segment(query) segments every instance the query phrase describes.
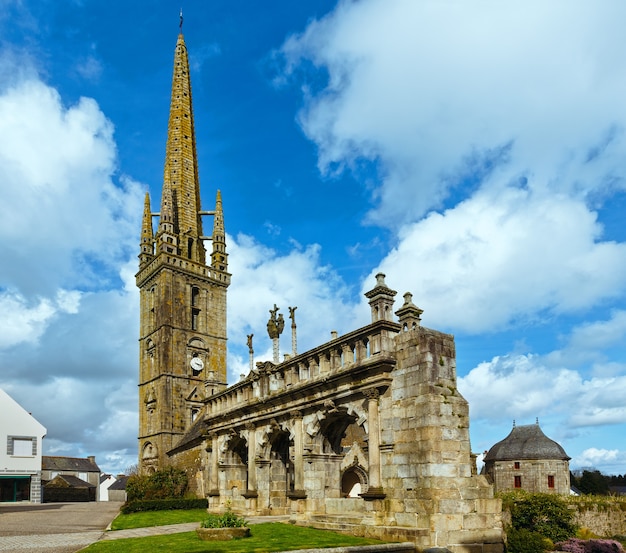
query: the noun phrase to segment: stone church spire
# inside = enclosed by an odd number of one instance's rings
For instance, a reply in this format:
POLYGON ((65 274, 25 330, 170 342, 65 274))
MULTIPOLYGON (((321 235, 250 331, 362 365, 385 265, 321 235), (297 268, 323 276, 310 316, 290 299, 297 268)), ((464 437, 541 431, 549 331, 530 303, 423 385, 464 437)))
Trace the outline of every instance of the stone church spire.
POLYGON ((157 238, 157 249, 185 257, 199 263, 205 264, 205 252, 201 239, 203 235, 200 200, 200 189, 198 172, 196 146, 188 55, 183 35, 179 33, 175 53, 163 182, 161 216, 157 238), (162 243, 164 240, 169 242, 169 247, 162 243))
POLYGON ((215 211, 203 211, 200 204, 200 191, 188 56, 184 38, 181 32, 176 42, 160 210, 157 214, 152 212, 148 195, 144 203, 138 272, 135 280, 140 292, 139 434, 140 467, 142 471, 150 472, 169 464, 169 453, 203 413, 205 398, 226 388, 227 384, 227 291, 231 276, 227 271, 227 259, 221 193, 217 192, 215 211), (202 216, 214 216, 212 236, 203 235, 202 216), (209 267, 204 243, 207 239, 213 241, 209 267), (152 217, 158 217, 158 226, 153 230, 152 217))

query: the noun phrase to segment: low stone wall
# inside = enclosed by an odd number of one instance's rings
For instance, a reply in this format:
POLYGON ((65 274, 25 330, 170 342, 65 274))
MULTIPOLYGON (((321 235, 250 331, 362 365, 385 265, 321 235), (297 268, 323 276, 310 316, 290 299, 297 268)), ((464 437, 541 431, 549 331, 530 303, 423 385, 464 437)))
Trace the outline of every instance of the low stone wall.
POLYGON ((316 548, 297 550, 289 553, 416 553, 416 547, 414 543, 404 543, 393 543, 376 545, 362 546, 355 546, 332 548, 316 548))
POLYGON ((626 535, 626 502, 622 502, 611 505, 576 505, 574 513, 574 521, 578 526, 587 528, 596 535, 603 537, 611 537, 617 535, 626 535))
MULTIPOLYGON (((609 500, 605 501, 599 498, 588 499, 584 497, 580 498, 571 497, 567 499, 569 507, 574 513, 573 521, 577 526, 588 529, 593 533, 601 537, 610 537, 618 535, 626 535, 626 499, 622 500, 609 500)), ((502 521, 505 527, 511 523, 511 513, 507 510, 503 510, 502 521)))

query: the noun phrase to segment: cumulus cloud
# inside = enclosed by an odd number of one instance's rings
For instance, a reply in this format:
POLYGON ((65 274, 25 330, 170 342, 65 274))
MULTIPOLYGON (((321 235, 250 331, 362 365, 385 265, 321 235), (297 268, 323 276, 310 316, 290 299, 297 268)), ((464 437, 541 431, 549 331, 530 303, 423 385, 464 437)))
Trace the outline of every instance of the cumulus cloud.
MULTIPOLYGON (((117 155, 112 126, 93 99, 84 98, 67 107, 56 90, 43 82, 26 59, 24 66, 0 87, 0 177, 3 183, 3 200, 0 204, 0 304, 3 314, 0 326, 0 385, 49 429, 44 452, 64 451, 69 454, 97 454, 102 451, 116 452, 120 456, 136 434, 136 356, 133 349, 138 321, 137 291, 131 283, 143 198, 140 184, 116 174, 117 155)), ((4 55, 0 59, 0 73, 10 73, 16 57, 4 55)))
POLYGON ((75 106, 65 107, 57 91, 37 79, 30 78, 0 91, 0 176, 3 182, 3 201, 0 205, 0 234, 3 238, 0 247, 3 265, 0 273, 4 287, 19 289, 26 296, 55 294, 59 287, 69 288, 68 284, 83 288, 105 286, 116 277, 115 264, 128 255, 134 243, 130 239, 141 206, 140 187, 128 179, 115 184, 111 178, 116 168, 116 153, 112 126, 92 99, 82 98, 75 106))
POLYGON ((559 417, 565 427, 575 428, 626 423, 626 375, 603 378, 587 378, 579 372, 565 368, 555 369, 547 366, 539 355, 512 355, 497 357, 488 362, 481 363, 467 374, 459 379, 459 388, 472 406, 472 414, 475 418, 498 420, 503 416, 512 419, 527 419, 547 415, 559 417), (558 392, 554 394, 545 393, 547 387, 558 392))
POLYGON ((281 49, 287 76, 296 76, 303 84, 305 105, 299 117, 303 130, 319 147, 319 166, 325 173, 357 167, 364 160, 377 164, 382 181, 373 198, 376 202, 369 221, 396 228, 443 204, 460 186, 479 183, 495 168, 506 168, 499 177, 504 181, 531 173, 545 188, 583 194, 624 187, 625 117, 622 106, 626 83, 623 72, 612 70, 614 53, 625 39, 617 26, 626 13, 623 3, 608 2, 601 11, 585 4, 562 1, 505 4, 489 1, 471 3, 414 2, 407 0, 350 2, 345 0, 329 15, 310 24, 305 31, 286 40, 281 49))
MULTIPOLYGON (((288 37, 277 54, 285 63, 275 82, 299 84, 304 104, 297 118, 305 134, 317 145, 319 170, 327 176, 349 171, 361 182, 375 183, 366 222, 393 230, 394 246, 361 285, 364 292, 376 271, 384 272, 392 289, 412 292, 415 303, 425 310, 425 324, 467 336, 521 329, 551 322, 566 325, 599 307, 623 301, 626 281, 626 245, 605 234, 600 212, 615 194, 625 189, 626 115, 622 108, 626 82, 623 72, 615 71, 615 40, 626 42, 618 28, 626 9, 620 2, 610 2, 602 12, 580 3, 459 3, 365 0, 358 2, 344 0, 327 16, 310 22, 302 33, 288 37)), ((549 436, 572 444, 575 437, 626 423, 626 380, 620 356, 611 356, 610 348, 623 341, 623 314, 616 308, 610 317, 563 331, 562 346, 545 355, 503 352, 460 376, 459 388, 469 400, 474 428, 486 448, 497 441, 503 418, 545 422, 549 436)))
POLYGON ((602 230, 595 215, 579 200, 562 195, 543 194, 526 188, 508 187, 502 189, 484 189, 444 213, 432 213, 424 219, 403 228, 397 245, 384 259, 377 270, 393 276, 394 286, 414 292, 416 303, 426 311, 430 325, 470 333, 499 330, 516 323, 531 321, 539 316, 578 312, 606 299, 623 296, 626 279, 626 244, 601 240, 602 230))
MULTIPOLYGON (((613 193, 624 189, 626 76, 613 69, 614 53, 626 39, 619 26, 626 13, 623 3, 611 1, 601 10, 560 0, 547 4, 535 0, 523 4, 414 2, 407 0, 344 0, 326 18, 311 21, 303 33, 289 38, 281 48, 286 77, 302 84, 304 106, 297 120, 319 150, 319 168, 325 173, 368 170, 367 189, 373 191, 367 222, 393 229, 394 245, 376 269, 386 273, 389 287, 412 292, 428 326, 473 335, 589 311, 593 306, 624 297, 626 246, 605 236, 599 213, 613 193)), ((0 383, 48 428, 47 453, 97 455, 102 468, 126 466, 135 462, 138 300, 134 280, 142 196, 140 184, 118 175, 114 128, 95 101, 85 97, 70 105, 17 52, 0 53, 0 146, 0 176, 4 185, 0 211, 0 306, 7 315, 0 324, 0 383), (77 407, 57 413, 59 401, 77 407)), ((563 336, 562 347, 544 355, 504 353, 476 366, 458 384, 470 402, 473 428, 497 428, 503 417, 546 421, 550 437, 565 439, 592 429, 626 423, 624 364, 609 351, 625 341, 626 315, 616 308, 608 318, 585 323, 563 336)), ((254 333, 255 359, 271 359, 272 347, 265 329, 271 307, 278 305, 286 319, 280 353, 292 351, 287 307, 297 306, 298 352, 323 343, 333 329, 342 333, 367 323, 369 309, 352 304, 351 291, 321 255, 321 245, 293 243, 290 251, 278 253, 248 235, 228 236, 229 268, 233 275, 228 314, 230 382, 248 369, 247 334, 254 333)), ((95 56, 74 67, 86 78, 97 79, 102 67, 95 56)), ((603 444, 590 441, 580 459, 602 458, 603 444)), ((212 46, 192 59, 193 66, 220 52, 212 46)), ((507 435, 492 432, 486 440, 491 444, 507 435)), ((363 291, 374 285, 372 274, 362 283, 363 291)), ((266 233, 282 232, 268 223, 266 233)))
POLYGON ((546 434, 559 442, 572 457, 572 467, 594 466, 609 471, 618 470, 626 455, 626 449, 615 449, 615 454, 602 456, 600 443, 610 443, 622 448, 620 441, 615 439, 620 427, 626 423, 626 377, 623 371, 603 370, 601 361, 590 368, 584 365, 575 369, 559 363, 580 355, 583 359, 595 359, 607 341, 577 341, 579 335, 594 334, 593 329, 613 327, 612 340, 625 340, 626 330, 619 334, 616 329, 621 327, 621 314, 615 314, 608 320, 585 323, 573 329, 567 337, 564 348, 540 355, 510 353, 479 364, 458 380, 459 389, 470 404, 474 437, 481 448, 486 449, 506 436, 506 425, 501 422, 515 420, 525 425, 538 417, 546 434), (580 449, 580 443, 585 443, 587 447, 580 449))
POLYGON ((626 452, 621 452, 616 449, 607 450, 609 449, 588 448, 575 458, 572 462, 581 467, 593 467, 602 466, 608 464, 612 465, 618 463, 616 462, 626 460, 626 452))

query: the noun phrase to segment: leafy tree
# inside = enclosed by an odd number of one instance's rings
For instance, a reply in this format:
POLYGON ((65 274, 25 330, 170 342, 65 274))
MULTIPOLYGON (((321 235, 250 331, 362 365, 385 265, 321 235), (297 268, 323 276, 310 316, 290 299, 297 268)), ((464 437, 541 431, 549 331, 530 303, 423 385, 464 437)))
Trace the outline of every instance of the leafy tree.
POLYGON ((584 470, 582 476, 577 481, 577 486, 583 494, 606 495, 609 493, 609 478, 606 476, 601 474, 599 470, 591 471, 584 470))

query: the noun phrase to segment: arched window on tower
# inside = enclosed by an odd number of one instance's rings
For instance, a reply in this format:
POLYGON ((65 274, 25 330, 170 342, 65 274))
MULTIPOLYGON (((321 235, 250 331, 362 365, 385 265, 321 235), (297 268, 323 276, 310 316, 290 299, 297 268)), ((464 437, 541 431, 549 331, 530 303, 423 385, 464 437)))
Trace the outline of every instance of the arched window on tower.
POLYGON ((149 306, 149 321, 150 330, 156 326, 155 305, 155 301, 156 287, 154 286, 149 289, 149 300, 148 298, 149 306))
POLYGON ((198 330, 199 326, 199 318, 200 314, 199 303, 200 289, 195 286, 191 288, 191 326, 192 330, 198 330))

